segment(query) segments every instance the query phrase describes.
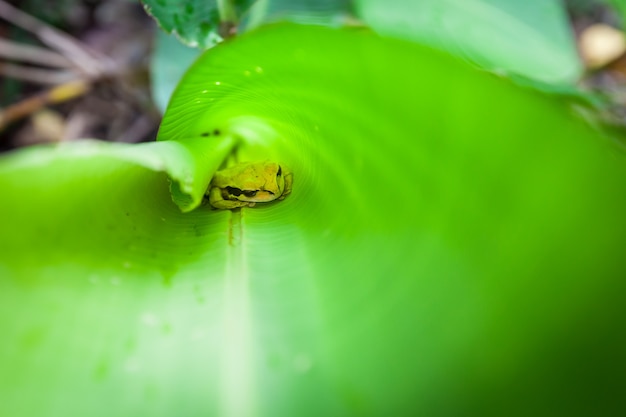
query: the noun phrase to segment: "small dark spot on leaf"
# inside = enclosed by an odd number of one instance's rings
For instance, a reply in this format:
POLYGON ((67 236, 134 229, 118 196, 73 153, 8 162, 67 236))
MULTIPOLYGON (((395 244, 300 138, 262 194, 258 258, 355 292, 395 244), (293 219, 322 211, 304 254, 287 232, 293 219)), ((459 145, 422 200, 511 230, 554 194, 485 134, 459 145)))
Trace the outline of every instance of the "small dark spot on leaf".
POLYGON ((217 135, 221 135, 219 134, 221 133, 219 129, 215 129, 213 132, 213 134, 217 136, 217 135))
POLYGON ((203 137, 207 137, 210 136, 210 132, 205 132, 201 133, 202 138, 203 137))

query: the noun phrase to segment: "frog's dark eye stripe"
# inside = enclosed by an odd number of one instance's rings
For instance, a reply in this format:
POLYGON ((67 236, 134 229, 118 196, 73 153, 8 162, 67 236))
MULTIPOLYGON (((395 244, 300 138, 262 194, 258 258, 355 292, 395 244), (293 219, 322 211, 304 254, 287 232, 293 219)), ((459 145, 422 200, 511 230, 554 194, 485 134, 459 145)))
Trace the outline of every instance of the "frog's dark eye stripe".
POLYGON ((228 194, 238 196, 242 194, 242 190, 238 188, 232 187, 226 187, 228 194))
POLYGON ((283 167, 279 166, 277 174, 277 176, 281 176, 282 174, 282 168, 283 167))
POLYGON ((243 194, 244 196, 249 197, 253 197, 257 195, 258 190, 242 190, 238 188, 232 187, 226 187, 225 189, 229 195, 239 196, 243 194))

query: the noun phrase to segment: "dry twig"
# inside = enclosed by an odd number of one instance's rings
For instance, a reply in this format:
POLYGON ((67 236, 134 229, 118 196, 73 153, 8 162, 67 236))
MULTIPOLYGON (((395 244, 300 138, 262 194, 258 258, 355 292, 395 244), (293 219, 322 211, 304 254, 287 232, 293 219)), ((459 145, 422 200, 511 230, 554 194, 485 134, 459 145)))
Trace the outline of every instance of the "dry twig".
POLYGON ((90 89, 90 82, 86 80, 81 79, 71 81, 49 89, 43 92, 0 110, 0 130, 12 122, 29 115, 47 105, 66 101, 82 95, 90 89))
POLYGON ((106 58, 91 51, 78 40, 36 18, 25 13, 2 0, 0 0, 0 17, 17 26, 34 34, 45 44, 61 53, 79 69, 90 77, 96 77, 101 75, 107 69, 103 63, 109 62, 106 58))
POLYGON ((16 61, 53 67, 64 68, 72 67, 72 62, 60 54, 49 50, 45 48, 29 45, 24 45, 0 38, 0 57, 16 61))
POLYGON ((77 79, 76 73, 60 70, 50 70, 24 66, 13 64, 0 63, 0 74, 9 77, 38 84, 56 85, 77 79))
MULTIPOLYGON (((0 74, 32 83, 54 85, 44 91, 31 96, 0 110, 0 131, 17 120, 30 116, 49 105, 67 101, 84 95, 95 86, 107 86, 105 91, 111 91, 111 86, 116 86, 115 93, 125 92, 123 76, 131 69, 135 70, 127 60, 116 60, 102 52, 95 50, 79 40, 12 6, 4 0, 0 0, 0 18, 16 26, 33 33, 40 41, 50 49, 19 44, 8 40, 0 39, 0 57, 13 62, 9 63, 0 63, 0 74), (110 84, 102 83, 106 80, 114 81, 110 84), (21 64, 33 64, 40 67, 29 66, 21 64)), ((119 140, 136 141, 135 137, 144 137, 154 128, 156 122, 150 116, 120 117, 112 101, 105 100, 105 109, 111 109, 113 113, 105 111, 108 117, 97 111, 93 114, 99 124, 105 124, 107 133, 116 132, 115 124, 122 124, 115 136, 119 140)), ((70 132, 73 125, 73 117, 65 117, 66 131, 70 132)), ((135 92, 128 101, 138 102, 135 92)), ((98 89, 96 96, 104 90, 98 89)), ((130 113, 121 111, 126 116, 130 113)), ((84 101, 88 102, 89 94, 84 101)))

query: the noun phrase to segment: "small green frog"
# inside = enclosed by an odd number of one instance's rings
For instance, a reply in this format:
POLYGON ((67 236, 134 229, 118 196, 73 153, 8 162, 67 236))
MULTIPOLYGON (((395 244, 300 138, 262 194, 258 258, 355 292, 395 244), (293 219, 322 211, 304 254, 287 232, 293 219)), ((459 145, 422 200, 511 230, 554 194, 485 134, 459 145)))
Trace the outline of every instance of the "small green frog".
POLYGON ((232 209, 245 206, 252 207, 258 202, 269 202, 277 199, 281 200, 292 191, 293 174, 285 167, 275 162, 264 161, 262 162, 244 162, 216 172, 210 183, 207 193, 210 205, 217 209, 232 209))

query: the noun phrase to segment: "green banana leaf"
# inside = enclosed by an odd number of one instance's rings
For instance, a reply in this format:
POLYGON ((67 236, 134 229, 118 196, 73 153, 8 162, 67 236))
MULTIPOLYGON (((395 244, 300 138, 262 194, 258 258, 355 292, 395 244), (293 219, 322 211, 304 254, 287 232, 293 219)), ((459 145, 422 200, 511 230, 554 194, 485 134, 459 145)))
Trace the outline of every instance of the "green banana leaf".
POLYGON ((549 83, 571 85, 582 75, 583 67, 578 55, 564 2, 557 0, 423 0, 416 1, 403 0, 355 0, 357 15, 367 24, 381 34, 419 42, 448 52, 489 70, 519 75, 549 83))
POLYGON ((281 24, 261 28, 209 50, 193 65, 173 95, 156 142, 138 145, 86 142, 24 150, 0 158, 0 416, 348 416, 419 415, 438 416, 619 415, 623 410, 626 341, 621 330, 625 316, 626 166, 623 149, 585 126, 562 104, 470 68, 441 53, 408 42, 384 39, 366 30, 344 30, 281 24), (294 191, 285 200, 234 211, 211 209, 201 198, 215 169, 234 154, 241 159, 278 159, 294 171, 294 191))

